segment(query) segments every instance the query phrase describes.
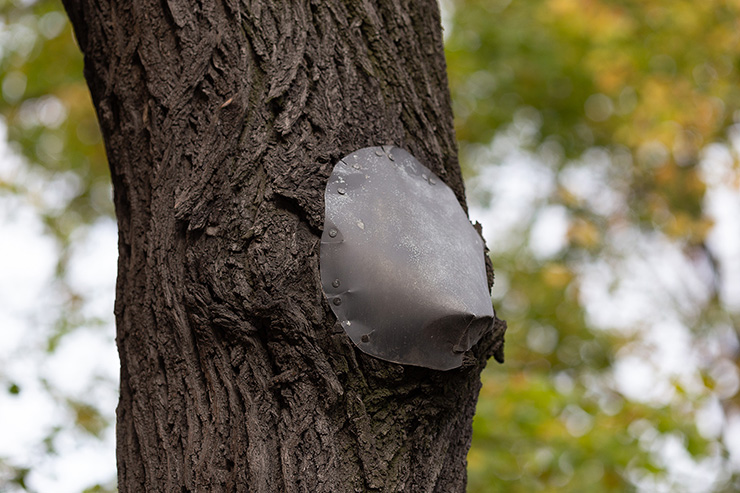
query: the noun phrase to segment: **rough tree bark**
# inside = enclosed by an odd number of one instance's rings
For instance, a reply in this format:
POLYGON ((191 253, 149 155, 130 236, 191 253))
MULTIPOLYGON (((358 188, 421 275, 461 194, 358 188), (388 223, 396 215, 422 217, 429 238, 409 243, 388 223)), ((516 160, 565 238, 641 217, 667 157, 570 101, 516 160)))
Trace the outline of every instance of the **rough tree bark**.
POLYGON ((386 143, 406 148, 441 177, 464 203, 463 185, 457 160, 438 9, 435 0, 320 1, 266 2, 243 0, 64 0, 85 58, 85 72, 103 133, 111 169, 119 231, 119 271, 116 306, 117 340, 121 361, 120 401, 117 413, 119 487, 122 492, 159 491, 337 492, 354 491, 464 491, 472 420, 480 384, 479 374, 491 354, 501 358, 504 324, 498 320, 494 331, 476 346, 462 369, 441 372, 387 363, 358 352, 338 324, 320 290, 318 252, 323 219, 323 191, 334 162, 353 149, 386 143))

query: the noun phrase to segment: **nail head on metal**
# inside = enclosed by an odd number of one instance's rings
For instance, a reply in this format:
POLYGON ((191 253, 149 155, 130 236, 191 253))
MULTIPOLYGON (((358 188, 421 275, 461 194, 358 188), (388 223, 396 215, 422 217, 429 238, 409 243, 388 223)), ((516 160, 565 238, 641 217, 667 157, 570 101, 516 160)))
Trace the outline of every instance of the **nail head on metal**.
POLYGON ((338 288, 340 285, 341 284, 339 279, 335 279, 332 283, 332 286, 336 288, 338 288))
POLYGON ((361 340, 366 343, 369 342, 369 335, 367 334, 365 334, 361 336, 361 340))
POLYGON ((343 188, 338 188, 337 191, 339 194, 344 195, 346 192, 347 191, 343 188))
POLYGON ((338 233, 336 229, 331 229, 329 232, 329 236, 333 238, 337 236, 337 232, 338 233))
POLYGON ((341 305, 342 301, 341 298, 335 298, 333 299, 333 303, 336 307, 337 306, 341 305))

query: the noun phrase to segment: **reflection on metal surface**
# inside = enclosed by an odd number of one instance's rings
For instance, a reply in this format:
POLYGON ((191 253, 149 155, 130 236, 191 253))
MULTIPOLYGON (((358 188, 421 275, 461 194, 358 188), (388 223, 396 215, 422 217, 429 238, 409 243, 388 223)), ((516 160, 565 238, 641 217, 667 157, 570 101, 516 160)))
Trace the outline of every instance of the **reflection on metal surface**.
POLYGON ((406 151, 388 146, 361 149, 350 154, 337 163, 329 179, 325 193, 326 211, 324 230, 321 241, 320 266, 323 289, 332 309, 352 341, 364 352, 387 361, 444 370, 460 367, 463 356, 493 324, 493 310, 487 285, 482 240, 470 223, 451 189, 406 151))

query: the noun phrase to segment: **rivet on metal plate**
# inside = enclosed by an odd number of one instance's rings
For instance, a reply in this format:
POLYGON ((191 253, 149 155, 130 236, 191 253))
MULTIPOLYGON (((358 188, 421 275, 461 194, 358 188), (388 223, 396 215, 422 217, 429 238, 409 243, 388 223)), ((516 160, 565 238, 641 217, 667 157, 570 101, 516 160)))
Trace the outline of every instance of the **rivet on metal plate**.
POLYGON ((461 367, 464 355, 493 327, 494 314, 487 285, 483 243, 450 188, 404 149, 385 146, 357 150, 343 159, 361 165, 362 173, 345 166, 335 166, 325 192, 325 219, 327 226, 321 239, 320 268, 322 287, 338 320, 351 340, 365 353, 387 361, 441 370, 461 367), (341 279, 342 289, 353 296, 338 297, 334 282, 341 279), (346 184, 346 193, 343 197, 336 193, 336 183, 346 184), (339 227, 342 231, 342 241, 330 240, 337 236, 339 227))
POLYGON ((343 188, 338 188, 337 191, 340 195, 342 195, 346 194, 346 190, 343 188))
POLYGON ((340 287, 341 284, 339 279, 335 279, 332 283, 332 285, 335 289, 336 288, 340 287))

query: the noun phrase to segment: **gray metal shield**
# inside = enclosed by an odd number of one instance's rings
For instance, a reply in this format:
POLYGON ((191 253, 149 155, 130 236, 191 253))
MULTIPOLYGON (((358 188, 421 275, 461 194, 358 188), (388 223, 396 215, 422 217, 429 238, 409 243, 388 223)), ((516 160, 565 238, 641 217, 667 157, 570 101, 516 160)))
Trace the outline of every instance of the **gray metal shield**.
POLYGON ((460 367, 464 352, 469 350, 493 324, 493 310, 487 285, 483 242, 469 221, 451 189, 407 152, 401 149, 385 146, 360 149, 346 156, 336 164, 327 184, 325 195, 325 225, 321 240, 320 267, 323 290, 336 316, 353 342, 364 352, 387 361, 444 370, 460 367))

